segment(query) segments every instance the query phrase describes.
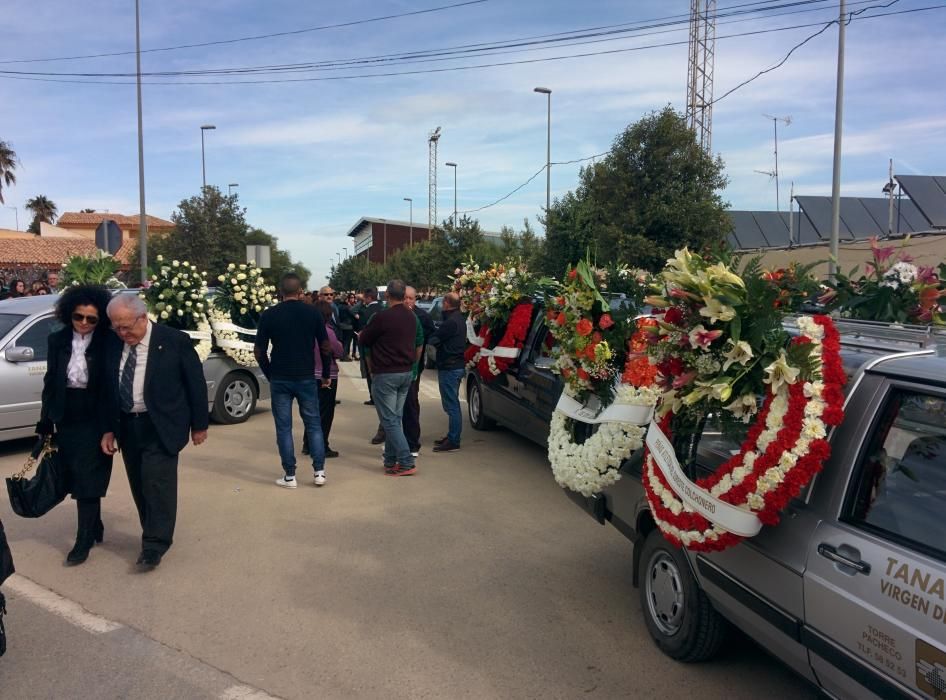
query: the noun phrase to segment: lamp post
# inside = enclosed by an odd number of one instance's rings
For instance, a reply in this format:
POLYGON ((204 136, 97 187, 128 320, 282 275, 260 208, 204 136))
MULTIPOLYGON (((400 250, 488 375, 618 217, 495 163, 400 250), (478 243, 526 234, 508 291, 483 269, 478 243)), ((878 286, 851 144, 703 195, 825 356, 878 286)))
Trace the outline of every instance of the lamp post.
POLYGON ((413 245, 413 227, 412 204, 412 198, 404 197, 403 200, 408 202, 410 206, 410 212, 409 216, 410 226, 410 232, 409 236, 410 246, 411 248, 413 245))
POLYGON ((845 0, 840 0, 839 7, 839 25, 835 113, 834 146, 832 177, 832 208, 829 264, 828 269, 829 276, 832 281, 836 279, 836 274, 839 268, 840 195, 841 183, 842 128, 843 120, 843 99, 845 52, 845 17, 846 5, 845 0))
POLYGON ((232 188, 240 186, 239 185, 239 183, 229 183, 228 186, 228 197, 232 195, 232 188))
POLYGON ((341 254, 338 252, 336 252, 336 255, 338 259, 338 265, 342 264, 341 263, 341 254))
POLYGON ((345 259, 347 260, 349 256, 347 247, 343 247, 343 250, 345 254, 345 259))
POLYGON ((457 219, 457 163, 453 162, 446 162, 445 165, 454 169, 454 211, 453 222, 454 230, 456 230, 458 224, 457 219))
POLYGON ((15 211, 16 230, 19 231, 18 214, 18 207, 14 206, 8 206, 5 208, 12 209, 15 211))
POLYGON ((214 130, 216 129, 215 125, 203 125, 200 127, 201 131, 201 141, 202 163, 202 176, 203 188, 206 189, 206 180, 205 157, 205 146, 204 133, 208 130, 214 130))
POLYGON ((546 169, 547 173, 546 204, 546 220, 545 224, 547 236, 549 231, 550 207, 550 172, 551 162, 550 158, 551 110, 551 90, 544 87, 535 87, 534 92, 547 95, 547 158, 546 169))

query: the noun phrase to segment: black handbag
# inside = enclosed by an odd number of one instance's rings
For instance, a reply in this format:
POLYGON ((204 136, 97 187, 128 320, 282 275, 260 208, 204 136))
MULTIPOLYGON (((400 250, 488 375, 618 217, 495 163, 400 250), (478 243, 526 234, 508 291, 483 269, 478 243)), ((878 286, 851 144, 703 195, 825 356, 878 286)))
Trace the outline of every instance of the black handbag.
POLYGON ((21 517, 32 518, 40 517, 62 502, 68 492, 65 472, 58 451, 48 435, 41 445, 29 456, 25 465, 21 471, 5 480, 12 510, 21 517), (36 472, 32 478, 27 479, 26 474, 36 466, 36 472))

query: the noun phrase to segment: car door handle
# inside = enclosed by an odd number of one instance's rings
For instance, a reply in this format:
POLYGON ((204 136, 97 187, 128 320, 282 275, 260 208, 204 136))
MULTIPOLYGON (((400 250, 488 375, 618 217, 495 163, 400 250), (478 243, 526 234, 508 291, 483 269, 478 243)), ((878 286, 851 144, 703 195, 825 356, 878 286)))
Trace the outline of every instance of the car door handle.
MULTIPOLYGON (((817 550, 820 555, 842 566, 853 569, 857 572, 862 574, 869 575, 871 570, 871 564, 857 558, 853 558, 839 552, 837 548, 827 543, 820 543, 817 550)), ((855 557, 859 557, 859 551, 851 549, 855 557)))

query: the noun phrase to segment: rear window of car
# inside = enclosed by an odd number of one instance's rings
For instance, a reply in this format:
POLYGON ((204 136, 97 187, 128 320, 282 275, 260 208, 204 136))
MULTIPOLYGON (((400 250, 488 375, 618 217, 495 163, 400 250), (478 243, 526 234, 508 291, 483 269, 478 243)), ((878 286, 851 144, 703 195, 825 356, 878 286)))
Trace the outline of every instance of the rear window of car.
POLYGON ((18 324, 26 317, 25 315, 11 314, 0 314, 0 340, 4 337, 18 324))

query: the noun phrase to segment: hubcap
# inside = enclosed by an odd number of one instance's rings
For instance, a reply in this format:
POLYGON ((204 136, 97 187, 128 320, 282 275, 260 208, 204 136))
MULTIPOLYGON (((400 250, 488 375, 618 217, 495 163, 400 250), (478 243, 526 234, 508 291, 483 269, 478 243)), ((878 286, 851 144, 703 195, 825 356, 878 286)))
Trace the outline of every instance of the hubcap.
POLYGON ((681 576, 675 561, 666 552, 658 552, 652 557, 645 584, 649 611, 652 619, 662 633, 670 637, 679 631, 685 609, 685 601, 681 576))
POLYGON ((471 422, 475 424, 479 421, 480 412, 479 395, 479 388, 474 384, 470 390, 469 402, 468 403, 471 422))
POLYGON ((236 380, 227 385, 224 395, 224 406, 228 414, 235 418, 241 418, 247 414, 251 408, 253 395, 252 390, 248 383, 243 380, 236 380))

